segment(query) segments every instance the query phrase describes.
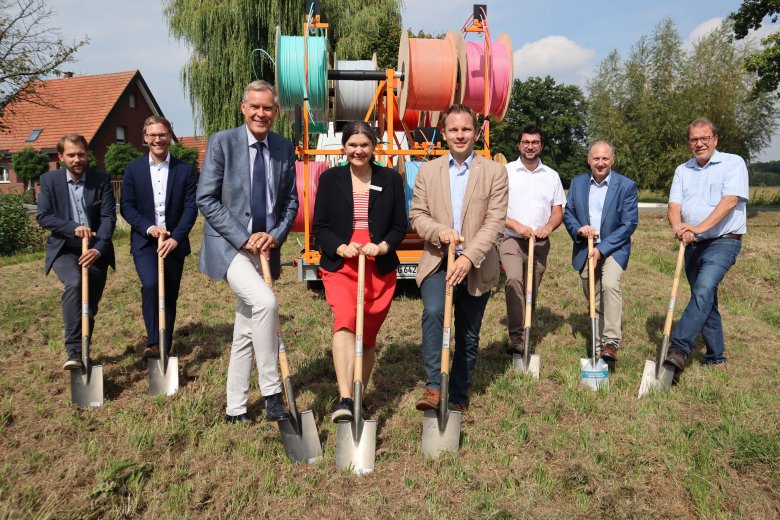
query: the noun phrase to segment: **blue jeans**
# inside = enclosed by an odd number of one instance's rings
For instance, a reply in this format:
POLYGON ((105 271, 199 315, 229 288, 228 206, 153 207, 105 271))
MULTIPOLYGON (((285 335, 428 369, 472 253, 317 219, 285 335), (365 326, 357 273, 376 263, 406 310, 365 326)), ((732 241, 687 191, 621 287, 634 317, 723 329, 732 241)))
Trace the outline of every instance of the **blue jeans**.
MULTIPOLYGON (((490 291, 478 297, 470 295, 467 289, 467 280, 454 287, 453 297, 455 338, 455 346, 450 379, 450 402, 458 404, 468 404, 468 391, 476 363, 479 344, 479 337, 484 311, 490 296, 490 291)), ((423 362, 427 377, 427 386, 438 391, 441 385, 441 351, 443 335, 443 324, 446 281, 446 267, 443 266, 440 270, 427 278, 421 285, 421 293, 424 307, 422 316, 423 362)))
POLYGON ((717 290, 726 273, 735 262, 741 248, 741 240, 726 238, 718 238, 688 245, 685 254, 685 268, 691 291, 690 301, 671 336, 671 349, 680 349, 687 357, 691 353, 697 336, 701 334, 707 348, 704 361, 717 362, 725 360, 725 350, 721 316, 718 310, 717 290))

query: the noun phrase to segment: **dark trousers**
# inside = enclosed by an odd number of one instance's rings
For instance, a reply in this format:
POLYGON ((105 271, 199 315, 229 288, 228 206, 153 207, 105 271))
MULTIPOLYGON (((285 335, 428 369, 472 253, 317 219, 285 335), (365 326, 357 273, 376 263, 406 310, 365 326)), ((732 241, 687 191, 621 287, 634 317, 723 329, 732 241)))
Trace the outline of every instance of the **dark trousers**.
MULTIPOLYGON (((66 352, 69 357, 79 357, 81 353, 81 340, 82 336, 81 317, 82 304, 81 297, 81 267, 78 263, 79 253, 67 251, 62 251, 54 261, 52 267, 64 286, 61 302, 64 330, 64 339, 66 352)), ((106 282, 108 266, 102 257, 88 268, 89 278, 89 332, 90 338, 94 327, 94 317, 98 311, 98 307, 106 282)))
MULTIPOLYGON (((159 308, 158 285, 158 256, 155 248, 145 248, 133 255, 135 266, 141 282, 142 310, 147 336, 147 346, 159 345, 159 308)), ((165 260, 164 268, 165 278, 166 346, 171 348, 176 312, 176 307, 180 285, 183 273, 184 259, 168 256, 165 260)))
MULTIPOLYGON (((467 404, 469 400, 469 387, 476 364, 479 345, 479 337, 483 315, 490 296, 489 292, 477 297, 470 295, 467 289, 467 279, 453 288, 454 311, 455 345, 450 380, 450 399, 452 403, 467 404)), ((437 272, 427 278, 421 285, 421 293, 424 307, 422 317, 423 361, 427 376, 427 386, 437 390, 441 387, 441 352, 443 336, 443 326, 446 279, 446 266, 442 266, 437 272)))

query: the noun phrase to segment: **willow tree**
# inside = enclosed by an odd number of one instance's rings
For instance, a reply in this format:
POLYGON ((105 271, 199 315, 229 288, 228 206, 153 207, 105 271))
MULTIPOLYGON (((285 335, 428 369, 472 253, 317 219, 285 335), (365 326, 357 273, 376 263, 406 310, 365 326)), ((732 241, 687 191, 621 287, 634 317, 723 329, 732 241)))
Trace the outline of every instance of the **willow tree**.
MULTIPOLYGON (((194 111, 196 125, 207 134, 237 125, 242 121, 239 104, 243 88, 249 81, 259 78, 274 81, 273 64, 261 53, 252 53, 256 49, 262 49, 274 56, 276 26, 280 27, 283 35, 300 35, 305 17, 305 0, 164 0, 163 12, 168 22, 171 34, 179 40, 187 43, 193 49, 190 59, 182 68, 181 79, 194 111)), ((400 0, 322 0, 322 19, 332 25, 328 33, 331 51, 342 38, 354 41, 376 41, 383 34, 387 34, 387 27, 378 24, 352 23, 356 18, 366 19, 364 12, 374 12, 393 20, 387 13, 395 12, 396 33, 400 32, 400 0)), ((346 59, 370 59, 371 53, 361 57, 345 51, 340 55, 346 59)), ((398 37, 393 37, 397 49, 398 37)))
POLYGON ((733 43, 728 23, 713 31, 686 49, 673 22, 667 19, 661 22, 651 35, 640 38, 625 61, 615 52, 602 62, 589 85, 588 131, 590 139, 607 139, 615 143, 617 154, 616 169, 636 180, 643 189, 666 190, 670 186, 674 167, 690 156, 685 140, 687 124, 697 117, 709 117, 719 128, 719 150, 740 154, 748 160, 766 147, 777 126, 775 115, 775 98, 770 94, 750 95, 758 76, 744 68, 744 57, 751 51, 748 46, 733 43))

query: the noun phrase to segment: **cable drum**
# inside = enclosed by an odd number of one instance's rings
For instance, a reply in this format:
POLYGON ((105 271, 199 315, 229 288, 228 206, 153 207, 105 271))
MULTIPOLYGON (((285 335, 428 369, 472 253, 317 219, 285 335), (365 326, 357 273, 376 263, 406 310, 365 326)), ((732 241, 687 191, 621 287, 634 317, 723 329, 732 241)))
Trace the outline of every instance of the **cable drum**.
MULTIPOLYGON (((322 173, 331 166, 326 161, 309 161, 309 180, 307 188, 309 195, 309 218, 311 223, 313 217, 315 201, 319 179, 322 173)), ((292 232, 303 232, 305 220, 304 217, 304 161, 296 161, 296 187, 299 204, 298 211, 292 227, 292 232)))
POLYGON ((403 163, 403 170, 405 194, 405 198, 407 213, 408 216, 410 209, 413 196, 413 189, 418 172, 421 165, 425 164, 425 161, 408 161, 403 163))
MULTIPOLYGON (((334 110, 333 119, 340 122, 349 121, 364 120, 366 113, 371 105, 378 85, 378 81, 334 80, 334 110)), ((371 60, 335 60, 335 70, 377 70, 376 53, 371 60)))
POLYGON ((399 83, 399 107, 400 117, 404 118, 407 109, 426 111, 443 111, 450 105, 455 97, 458 71, 458 60, 456 54, 456 38, 462 38, 460 34, 449 31, 444 39, 430 39, 410 38, 408 31, 404 30, 401 37, 397 70, 405 76, 399 83))
MULTIPOLYGON (((502 33, 495 42, 490 42, 489 101, 489 108, 488 113, 497 121, 501 121, 505 115, 508 108, 513 82, 513 56, 511 39, 506 33, 502 33)), ((478 113, 484 114, 485 108, 484 88, 487 75, 485 71, 485 42, 468 42, 456 41, 458 47, 459 64, 461 71, 465 71, 465 80, 462 84, 460 101, 468 106, 478 113)), ((490 38, 488 33, 485 38, 490 38)))
POLYGON ((304 100, 308 100, 310 111, 309 115, 310 122, 309 129, 310 133, 323 133, 327 131, 328 98, 327 77, 327 44, 324 36, 307 36, 305 44, 303 36, 290 36, 282 35, 278 26, 276 32, 276 63, 275 74, 280 103, 282 110, 291 110, 303 104, 304 100), (308 61, 308 85, 306 81, 306 65, 308 61))

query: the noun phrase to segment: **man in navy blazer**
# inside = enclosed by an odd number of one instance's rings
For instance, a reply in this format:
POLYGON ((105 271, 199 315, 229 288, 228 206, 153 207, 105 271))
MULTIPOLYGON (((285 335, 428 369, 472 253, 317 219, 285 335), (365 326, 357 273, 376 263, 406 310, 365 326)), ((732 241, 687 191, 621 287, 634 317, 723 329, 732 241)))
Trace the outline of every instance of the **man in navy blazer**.
POLYGON ((40 178, 40 191, 37 209, 37 222, 51 233, 47 240, 45 267, 46 275, 52 267, 65 288, 61 301, 64 329, 64 339, 67 358, 63 369, 82 369, 81 352, 81 267, 88 267, 89 285, 89 310, 90 338, 94 327, 94 320, 106 281, 108 266, 115 267, 112 237, 116 222, 116 207, 111 181, 106 173, 87 168, 88 162, 87 142, 83 136, 76 134, 67 134, 57 144, 59 159, 65 166, 57 170, 45 173, 40 178), (90 237, 90 249, 82 254, 82 241, 83 237, 90 237))
POLYGON ((270 259, 272 277, 278 278, 280 266, 280 249, 292 226, 298 210, 294 148, 290 141, 270 130, 279 111, 279 101, 275 88, 270 83, 259 80, 251 83, 245 88, 241 104, 245 125, 216 133, 210 138, 195 201, 206 219, 199 269, 213 279, 225 279, 237 296, 237 308, 227 381, 227 397, 226 420, 230 422, 248 422, 247 404, 253 356, 258 369, 261 394, 265 397, 267 419, 275 421, 290 418, 282 399, 282 385, 277 366, 278 351, 276 331, 278 308, 272 289, 264 282, 259 263, 259 253, 270 259))
POLYGON ((170 122, 162 116, 150 116, 144 123, 144 140, 149 148, 149 155, 128 163, 123 178, 120 209, 121 214, 131 227, 131 253, 141 282, 142 310, 147 336, 147 345, 142 355, 147 358, 158 358, 159 354, 158 256, 165 258, 165 273, 166 345, 171 349, 176 313, 176 306, 185 259, 191 252, 188 235, 197 217, 197 208, 195 203, 196 183, 192 166, 170 155, 172 128, 170 122), (158 248, 158 236, 168 236, 158 248))
POLYGON ((605 141, 596 141, 589 147, 588 158, 591 172, 576 176, 571 182, 564 214, 564 224, 573 241, 572 266, 580 272, 584 293, 588 297, 587 239, 593 236, 595 245, 592 255, 596 262, 595 279, 596 307, 599 319, 597 346, 601 350, 600 355, 606 362, 615 362, 622 337, 621 327, 622 315, 622 305, 621 278, 628 264, 632 235, 638 224, 638 200, 636 183, 611 169, 615 161, 614 145, 605 141))

